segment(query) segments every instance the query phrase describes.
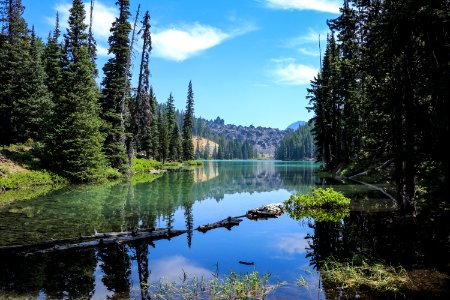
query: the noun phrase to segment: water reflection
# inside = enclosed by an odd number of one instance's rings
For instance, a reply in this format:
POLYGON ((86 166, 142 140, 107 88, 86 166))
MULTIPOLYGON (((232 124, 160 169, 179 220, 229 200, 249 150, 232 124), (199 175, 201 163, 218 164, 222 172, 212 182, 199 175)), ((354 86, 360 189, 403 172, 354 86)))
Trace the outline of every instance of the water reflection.
POLYGON ((295 282, 299 275, 306 279, 309 287, 303 288, 291 284, 275 292, 269 299, 315 299, 334 298, 333 289, 321 280, 315 269, 320 270, 322 261, 331 255, 342 261, 358 255, 382 259, 390 263, 403 265, 407 267, 421 266, 443 270, 449 265, 448 246, 448 213, 418 215, 414 217, 401 216, 388 209, 390 204, 382 199, 381 195, 356 185, 335 186, 352 199, 352 211, 339 222, 320 222, 312 219, 297 221, 286 215, 274 220, 256 222, 245 220, 230 232, 222 228, 203 234, 193 231, 196 226, 244 213, 246 209, 287 199, 293 191, 307 192, 322 182, 312 174, 316 166, 311 163, 234 162, 208 162, 204 168, 193 171, 167 174, 150 183, 126 183, 70 188, 52 192, 43 197, 32 200, 10 203, 0 207, 0 245, 33 242, 91 234, 96 230, 100 232, 117 231, 151 227, 169 227, 188 230, 188 234, 168 241, 142 241, 100 248, 25 256, 6 251, 0 251, 0 298, 32 298, 151 299, 149 285, 163 277, 173 281, 183 278, 183 271, 189 275, 207 278, 218 272, 223 276, 231 271, 250 272, 255 268, 261 273, 267 272, 274 275, 273 280, 295 282), (240 265, 239 261, 254 261, 254 266, 240 265))

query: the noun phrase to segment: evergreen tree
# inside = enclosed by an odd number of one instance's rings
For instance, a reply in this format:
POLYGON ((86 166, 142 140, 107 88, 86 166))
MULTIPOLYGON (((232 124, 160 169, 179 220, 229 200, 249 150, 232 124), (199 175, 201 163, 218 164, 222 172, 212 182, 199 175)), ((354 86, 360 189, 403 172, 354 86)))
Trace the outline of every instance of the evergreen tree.
POLYGON ((164 163, 166 162, 166 161, 169 157, 169 150, 170 136, 168 132, 167 117, 164 117, 163 113, 160 110, 158 113, 158 119, 159 145, 159 154, 158 159, 164 163))
POLYGON ((165 122, 167 134, 168 142, 168 154, 167 159, 174 160, 174 159, 177 155, 176 150, 176 141, 177 137, 173 136, 174 132, 174 128, 176 124, 176 115, 174 103, 174 99, 171 93, 168 99, 167 99, 165 111, 165 122))
POLYGON ((194 159, 194 149, 192 141, 192 135, 194 112, 194 96, 192 88, 192 83, 190 80, 188 87, 188 91, 186 105, 186 110, 184 114, 183 127, 182 135, 183 155, 183 160, 190 160, 194 159))
POLYGON ((48 126, 47 122, 50 118, 53 106, 46 84, 47 79, 42 60, 43 44, 40 39, 35 36, 34 26, 32 30, 30 53, 30 59, 27 70, 23 75, 23 84, 21 88, 23 92, 23 98, 17 98, 14 107, 14 116, 17 123, 16 126, 17 137, 18 141, 24 141, 30 138, 34 140, 42 141, 48 126))
POLYGON ((152 115, 151 99, 152 95, 149 94, 150 83, 149 82, 150 73, 149 68, 149 59, 151 48, 150 23, 149 24, 150 17, 147 10, 142 23, 143 27, 140 33, 142 32, 143 45, 139 76, 138 81, 138 85, 134 102, 133 117, 134 129, 133 131, 137 149, 139 151, 145 151, 146 155, 149 156, 151 151, 150 136, 150 131, 152 115))
POLYGON ((149 95, 151 107, 151 117, 152 115, 151 122, 149 136, 149 143, 150 151, 149 156, 155 159, 159 157, 160 156, 159 151, 160 147, 159 142, 158 117, 157 112, 157 101, 153 91, 153 87, 150 87, 150 93, 149 95))
POLYGON ((181 160, 182 150, 181 138, 179 128, 177 123, 175 123, 173 127, 172 132, 170 136, 170 142, 169 146, 170 152, 169 150, 170 155, 169 159, 172 161, 179 161, 181 160))
POLYGON ((62 46, 59 42, 60 33, 59 20, 59 14, 57 14, 55 28, 52 34, 49 34, 44 54, 45 70, 47 77, 46 82, 47 86, 52 98, 53 102, 56 102, 57 97, 63 92, 63 84, 62 80, 63 66, 63 59, 64 55, 62 46))
POLYGON ((94 66, 94 71, 93 73, 94 77, 98 77, 98 72, 96 67, 97 51, 97 46, 96 41, 94 37, 92 28, 93 24, 93 22, 94 0, 91 0, 90 3, 89 25, 88 36, 88 42, 89 56, 91 61, 94 66))
POLYGON ((23 133, 19 132, 17 127, 22 121, 23 114, 17 104, 26 102, 30 97, 30 90, 27 86, 26 80, 29 76, 31 61, 31 46, 28 27, 22 15, 24 10, 21 0, 2 1, 2 19, 0 39, 0 139, 0 144, 9 144, 13 142, 18 141, 17 136, 23 137, 23 133), (21 116, 16 116, 18 112, 21 116))
POLYGON ((73 0, 68 23, 69 27, 65 36, 65 66, 63 74, 64 92, 55 104, 55 115, 52 126, 51 137, 46 144, 46 150, 49 155, 49 164, 55 170, 75 181, 88 181, 95 180, 106 164, 102 151, 103 137, 100 132, 101 121, 99 117, 99 95, 93 75, 93 66, 89 56, 87 27, 84 23, 85 13, 83 2, 79 0, 73 0))
POLYGON ((131 145, 129 145, 130 134, 127 135, 130 125, 130 114, 129 110, 130 100, 129 64, 130 56, 130 46, 129 35, 131 30, 131 26, 128 20, 130 15, 129 8, 130 5, 129 0, 120 0, 115 3, 119 6, 119 16, 112 25, 111 31, 112 35, 109 38, 109 53, 113 55, 103 67, 103 71, 105 76, 102 83, 103 87, 102 94, 102 117, 105 122, 105 126, 104 131, 107 135, 104 146, 106 154, 112 166, 124 174, 130 173, 130 163, 128 155, 131 145))

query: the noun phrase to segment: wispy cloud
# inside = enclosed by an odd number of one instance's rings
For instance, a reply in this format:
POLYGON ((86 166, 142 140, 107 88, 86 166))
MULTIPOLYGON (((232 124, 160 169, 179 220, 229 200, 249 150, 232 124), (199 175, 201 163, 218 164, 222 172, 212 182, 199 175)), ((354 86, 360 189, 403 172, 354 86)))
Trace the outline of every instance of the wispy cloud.
MULTIPOLYGON (((92 29, 98 45, 97 47, 99 56, 107 56, 107 41, 110 34, 110 29, 115 19, 118 14, 117 8, 113 6, 108 6, 97 0, 94 5, 93 18, 93 22, 92 29)), ((55 11, 59 13, 61 27, 65 29, 68 25, 69 11, 71 7, 71 4, 65 2, 61 2, 54 7, 55 11)), ((86 12, 86 16, 85 23, 89 25, 89 18, 90 2, 84 2, 86 12)), ((55 17, 47 17, 47 21, 53 26, 55 22, 55 17)))
POLYGON ((155 31, 152 36, 153 53, 157 57, 180 62, 199 54, 206 50, 216 46, 227 40, 247 33, 256 30, 256 27, 249 24, 235 28, 227 32, 215 27, 198 23, 186 25, 178 27, 173 27, 155 31))
POLYGON ((296 233, 292 234, 286 234, 281 236, 276 243, 275 246, 278 249, 289 254, 289 255, 306 253, 309 247, 308 240, 304 237, 306 237, 306 233, 296 233))
POLYGON ((309 48, 299 48, 298 51, 303 54, 309 56, 318 57, 320 53, 319 54, 319 49, 315 50, 313 50, 309 48))
POLYGON ((271 60, 275 63, 275 65, 270 72, 274 78, 276 83, 280 84, 293 85, 302 85, 309 84, 312 79, 317 75, 318 71, 316 68, 306 65, 297 63, 295 59, 288 58, 284 59, 271 60))
POLYGON ((318 44, 319 40, 319 37, 321 42, 326 42, 327 32, 328 31, 317 31, 311 28, 309 28, 307 33, 304 34, 290 39, 286 42, 286 46, 291 47, 297 47, 301 45, 310 44, 318 44))
POLYGON ((267 6, 271 8, 277 9, 290 10, 311 10, 330 13, 339 13, 340 1, 334 0, 265 0, 267 6))

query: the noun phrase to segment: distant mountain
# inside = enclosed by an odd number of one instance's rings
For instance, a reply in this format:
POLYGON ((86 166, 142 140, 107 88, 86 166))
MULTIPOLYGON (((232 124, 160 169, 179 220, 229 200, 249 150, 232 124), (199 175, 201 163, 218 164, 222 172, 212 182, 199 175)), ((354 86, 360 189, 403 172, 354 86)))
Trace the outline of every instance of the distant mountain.
POLYGON ((290 129, 295 130, 302 126, 303 126, 307 123, 304 121, 298 121, 296 122, 295 122, 288 126, 287 129, 288 130, 290 129))
POLYGON ((229 124, 225 124, 224 120, 218 117, 214 120, 208 120, 201 118, 196 118, 194 126, 194 134, 200 136, 206 137, 216 141, 213 137, 225 137, 231 140, 235 140, 241 143, 248 141, 250 144, 257 151, 258 157, 265 158, 275 158, 275 150, 288 131, 273 128, 249 126, 245 126, 229 124))

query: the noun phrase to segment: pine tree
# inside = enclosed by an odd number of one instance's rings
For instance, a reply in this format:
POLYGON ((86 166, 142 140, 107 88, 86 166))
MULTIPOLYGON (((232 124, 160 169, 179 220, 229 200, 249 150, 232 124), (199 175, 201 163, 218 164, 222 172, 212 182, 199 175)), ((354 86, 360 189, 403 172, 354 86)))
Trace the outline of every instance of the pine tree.
POLYGON ((33 25, 32 31, 30 53, 30 60, 28 63, 27 71, 23 74, 24 78, 22 78, 23 82, 21 88, 23 92, 23 98, 17 98, 14 107, 14 115, 16 122, 17 141, 24 141, 30 138, 39 141, 43 141, 43 136, 46 131, 48 126, 47 122, 50 118, 53 104, 51 100, 46 84, 47 79, 42 60, 43 44, 40 39, 36 37, 33 25))
POLYGON ((129 0, 120 0, 115 3, 119 5, 120 14, 113 24, 111 30, 112 35, 109 38, 109 53, 113 55, 103 67, 103 71, 105 76, 102 83, 103 87, 102 94, 102 117, 105 122, 105 126, 104 131, 107 135, 104 146, 106 154, 110 162, 112 167, 117 169, 124 174, 130 173, 130 163, 127 149, 132 146, 127 140, 131 137, 126 135, 130 125, 130 114, 129 110, 130 96, 129 68, 130 52, 130 46, 129 35, 131 30, 131 26, 128 20, 130 15, 129 8, 130 5, 129 0))
POLYGON ((103 138, 100 132, 101 121, 99 117, 99 95, 93 75, 93 66, 89 56, 87 27, 84 23, 85 13, 83 2, 79 0, 74 0, 70 10, 69 25, 65 39, 65 66, 63 74, 64 92, 55 104, 55 116, 53 120, 51 136, 46 146, 46 150, 49 155, 49 163, 51 167, 74 181, 89 181, 96 180, 106 163, 102 150, 103 138))
POLYGON ((194 147, 192 141, 193 118, 194 112, 194 96, 192 88, 192 82, 190 81, 188 86, 188 90, 186 106, 186 110, 184 114, 183 127, 182 135, 183 155, 183 160, 190 160, 194 159, 194 147))
POLYGON ((151 117, 152 115, 151 122, 149 136, 149 140, 150 152, 149 156, 153 158, 154 159, 158 158, 160 156, 159 151, 160 146, 159 143, 158 117, 157 110, 157 101, 153 91, 153 87, 150 87, 150 93, 149 95, 151 107, 151 117))
POLYGON ((64 85, 62 81, 63 65, 63 59, 64 55, 62 46, 59 42, 60 33, 59 20, 59 14, 57 14, 55 28, 53 33, 49 34, 44 54, 44 58, 45 70, 47 77, 46 83, 49 91, 51 95, 53 102, 56 102, 57 97, 64 92, 62 88, 64 85))
POLYGON ((24 102, 30 97, 28 88, 22 89, 27 85, 26 80, 31 62, 30 50, 31 44, 27 24, 22 16, 24 9, 21 0, 10 0, 2 2, 2 31, 0 35, 0 134, 0 145, 9 144, 18 140, 18 136, 24 137, 22 133, 17 132, 21 117, 16 115, 18 113, 22 114, 17 106, 18 102, 24 102))
POLYGON ((147 10, 142 23, 143 27, 139 33, 142 33, 143 44, 141 61, 138 82, 138 87, 134 101, 133 118, 134 128, 133 132, 135 137, 136 145, 138 151, 145 151, 146 155, 149 156, 151 151, 150 136, 151 119, 152 119, 151 96, 149 92, 150 85, 149 80, 150 75, 149 66, 149 60, 151 49, 150 22, 150 16, 147 10))
POLYGON ((93 74, 95 78, 96 77, 98 76, 98 72, 96 67, 97 51, 97 47, 96 40, 95 40, 92 28, 93 26, 93 20, 94 4, 94 0, 91 0, 90 3, 89 25, 88 36, 88 42, 89 56, 91 61, 94 66, 94 70, 93 74))
POLYGON ((169 159, 172 161, 177 161, 181 160, 182 151, 182 147, 180 133, 179 128, 177 123, 175 123, 173 127, 172 132, 170 136, 170 142, 169 146, 170 152, 169 150, 170 155, 169 159))
POLYGON ((168 154, 167 159, 173 160, 177 155, 175 152, 176 152, 176 138, 177 137, 173 136, 174 131, 174 128, 176 124, 176 115, 174 103, 174 99, 171 93, 168 99, 167 99, 165 111, 165 122, 167 134, 168 144, 168 154))
POLYGON ((164 164, 166 161, 169 157, 169 150, 170 136, 168 130, 167 119, 161 111, 159 111, 158 114, 158 119, 159 145, 159 153, 158 160, 162 161, 164 164))

